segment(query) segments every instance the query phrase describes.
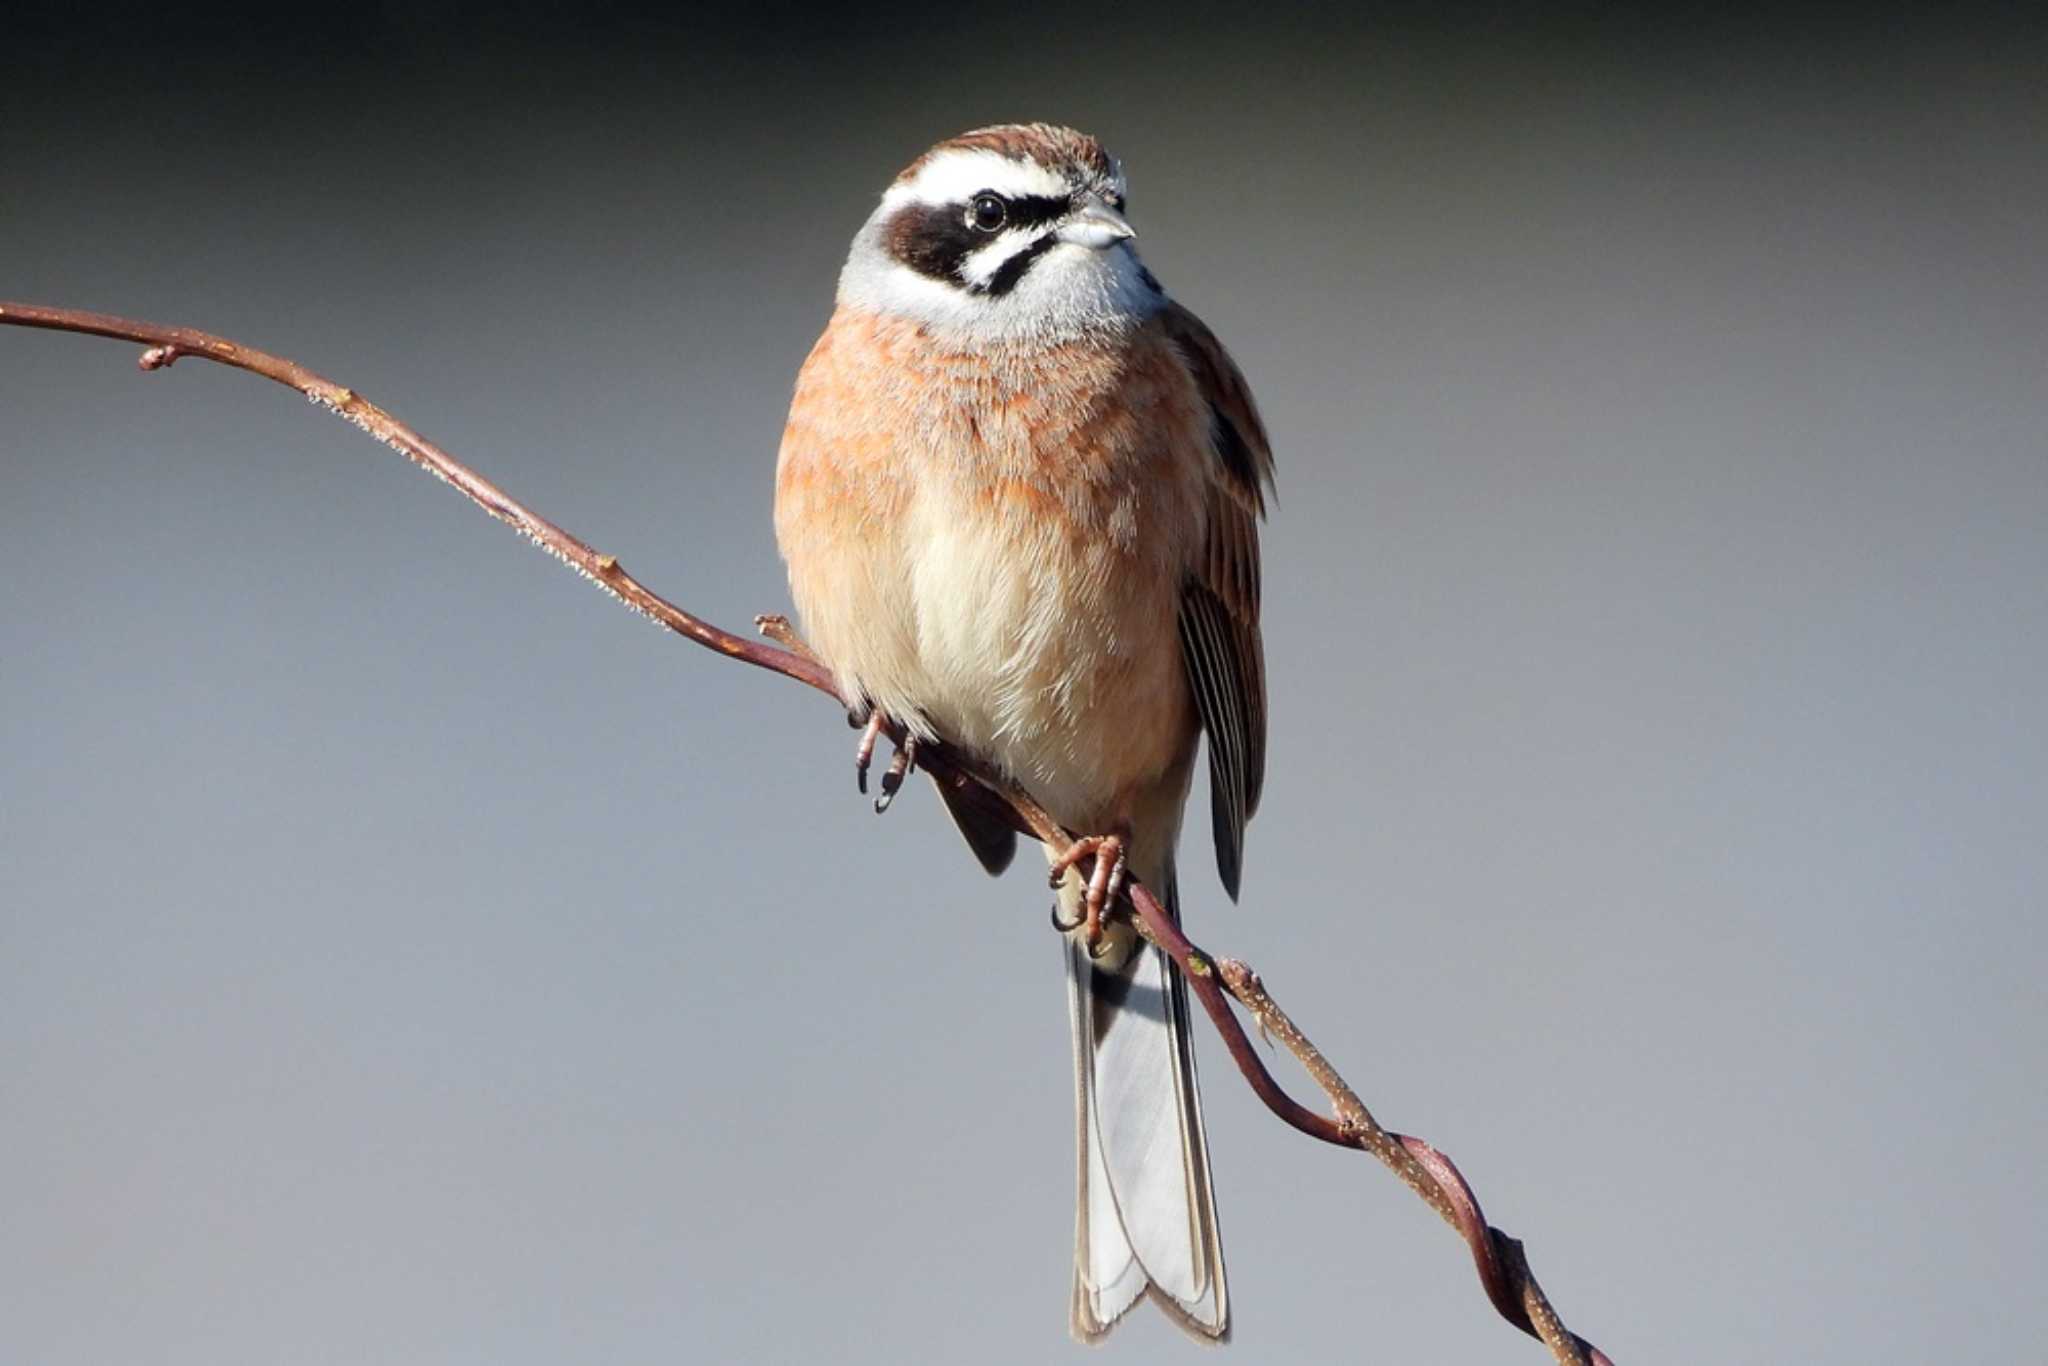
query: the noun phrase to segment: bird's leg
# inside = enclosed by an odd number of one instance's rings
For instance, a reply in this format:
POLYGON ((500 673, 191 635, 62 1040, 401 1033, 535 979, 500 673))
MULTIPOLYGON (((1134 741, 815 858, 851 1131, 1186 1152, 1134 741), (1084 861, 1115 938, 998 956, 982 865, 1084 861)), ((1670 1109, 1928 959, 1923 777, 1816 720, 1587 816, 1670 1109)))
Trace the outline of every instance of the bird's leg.
POLYGON ((865 716, 858 710, 848 710, 848 725, 860 727, 862 732, 856 746, 855 761, 857 790, 864 795, 868 788, 867 778, 876 745, 887 719, 879 708, 865 704, 865 716))
MULTIPOLYGON (((860 708, 848 711, 848 724, 860 727, 862 732, 856 748, 855 760, 857 789, 864 794, 868 791, 867 778, 877 743, 888 724, 888 717, 872 703, 863 703, 860 708)), ((888 810, 909 773, 914 771, 918 744, 916 734, 906 731, 905 737, 884 773, 880 785, 881 791, 874 803, 874 811, 880 815, 888 810)))
MULTIPOLYGON (((1084 890, 1082 916, 1078 923, 1084 943, 1093 954, 1103 942, 1103 921, 1105 912, 1122 893, 1127 875, 1127 835, 1121 831, 1107 834, 1083 836, 1076 840, 1052 862, 1050 881, 1056 889, 1067 873, 1092 856, 1094 862, 1084 890)), ((1069 932, 1078 926, 1061 924, 1055 912, 1054 924, 1069 932)))

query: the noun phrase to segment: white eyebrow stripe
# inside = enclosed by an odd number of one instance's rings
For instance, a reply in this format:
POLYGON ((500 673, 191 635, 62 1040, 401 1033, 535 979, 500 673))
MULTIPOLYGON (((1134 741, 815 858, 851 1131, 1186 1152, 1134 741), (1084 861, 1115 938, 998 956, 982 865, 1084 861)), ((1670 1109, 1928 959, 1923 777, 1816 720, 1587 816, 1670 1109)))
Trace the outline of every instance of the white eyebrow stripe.
POLYGON ((884 203, 892 206, 913 201, 928 204, 962 203, 985 189, 1009 197, 1043 196, 1062 197, 1071 189, 1062 176, 1034 162, 1020 161, 986 149, 959 149, 934 154, 911 181, 892 186, 884 196, 884 203))

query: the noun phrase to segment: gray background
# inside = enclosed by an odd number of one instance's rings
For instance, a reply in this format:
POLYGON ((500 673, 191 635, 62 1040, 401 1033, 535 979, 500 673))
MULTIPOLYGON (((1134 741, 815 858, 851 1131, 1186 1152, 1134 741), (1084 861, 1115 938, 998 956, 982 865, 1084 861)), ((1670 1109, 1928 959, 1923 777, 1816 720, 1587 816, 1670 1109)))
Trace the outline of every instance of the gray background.
MULTIPOLYGON (((378 399, 681 601, 734 626, 786 602, 769 523, 772 464, 791 376, 824 319, 843 246, 897 167, 939 136, 1002 117, 1051 117, 1097 131, 1128 164, 1147 262, 1228 341, 1254 382, 1280 449, 1280 501, 1266 533, 1273 772, 1234 912, 1194 847, 1186 899, 1198 939, 1252 959, 1383 1116, 1455 1154, 1572 1321, 1626 1363, 2034 1359, 2048 1091, 2040 988, 2048 593, 2042 44, 2015 19, 1578 11, 1537 24, 1500 9, 1381 11, 1347 24, 1037 5, 999 14, 757 11, 741 22, 375 9, 277 17, 27 21, 0 94, 0 294, 188 323, 284 352, 378 399)), ((985 881, 922 786, 881 822, 852 793, 848 732, 828 703, 652 631, 384 451, 279 388, 197 363, 141 377, 124 345, 0 328, 0 1360, 29 1363, 1078 1360, 1066 1337, 1072 1124, 1060 968, 1035 875, 985 881)), ((1203 1059, 1243 1360, 1541 1361, 1490 1314, 1456 1240, 1379 1168, 1285 1133, 1249 1097, 1205 1034, 1203 1059)), ((1194 1349, 1140 1315, 1103 1359, 1185 1361, 1194 1349)))

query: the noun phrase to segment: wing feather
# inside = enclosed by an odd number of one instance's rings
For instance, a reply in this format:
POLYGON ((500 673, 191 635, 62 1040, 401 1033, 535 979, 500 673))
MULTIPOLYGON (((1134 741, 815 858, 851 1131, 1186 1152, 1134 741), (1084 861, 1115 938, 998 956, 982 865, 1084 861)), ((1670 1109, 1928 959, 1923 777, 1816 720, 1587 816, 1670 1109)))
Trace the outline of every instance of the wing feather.
POLYGON ((1261 584, 1257 526, 1275 475, 1270 443, 1244 377, 1205 324, 1177 304, 1162 315, 1167 334, 1184 359, 1208 407, 1213 474, 1203 546, 1197 554, 1180 603, 1179 627, 1188 679, 1208 738, 1213 828, 1220 878, 1233 899, 1239 891, 1244 827, 1256 810, 1263 786, 1267 724, 1263 656, 1259 625, 1261 584))

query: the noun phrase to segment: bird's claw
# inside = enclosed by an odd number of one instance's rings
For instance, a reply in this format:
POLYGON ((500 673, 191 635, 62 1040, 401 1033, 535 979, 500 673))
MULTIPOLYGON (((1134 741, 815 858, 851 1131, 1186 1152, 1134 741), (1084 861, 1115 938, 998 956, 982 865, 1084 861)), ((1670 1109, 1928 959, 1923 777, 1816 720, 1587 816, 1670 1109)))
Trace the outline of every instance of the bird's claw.
POLYGON ((1053 924, 1065 934, 1079 929, 1091 957, 1098 957, 1108 948, 1103 924, 1106 911, 1122 895, 1128 873, 1126 840, 1123 835, 1113 834, 1083 836, 1075 841, 1051 864, 1050 882, 1057 889, 1068 872, 1092 857, 1093 863, 1082 898, 1082 913, 1071 925, 1060 920, 1056 903, 1053 913, 1053 924))
MULTIPOLYGON (((861 727, 861 735, 856 747, 855 764, 857 789, 864 795, 868 792, 868 776, 877 744, 887 725, 887 717, 879 708, 869 705, 861 709, 851 709, 848 713, 849 725, 861 727)), ((914 771, 918 742, 915 733, 907 733, 880 780, 880 794, 874 801, 874 811, 880 815, 889 809, 908 774, 914 771)))
POLYGON ((897 750, 880 781, 881 792, 874 802, 874 811, 878 816, 889 809, 908 774, 914 771, 919 741, 914 733, 906 733, 903 743, 897 750))

